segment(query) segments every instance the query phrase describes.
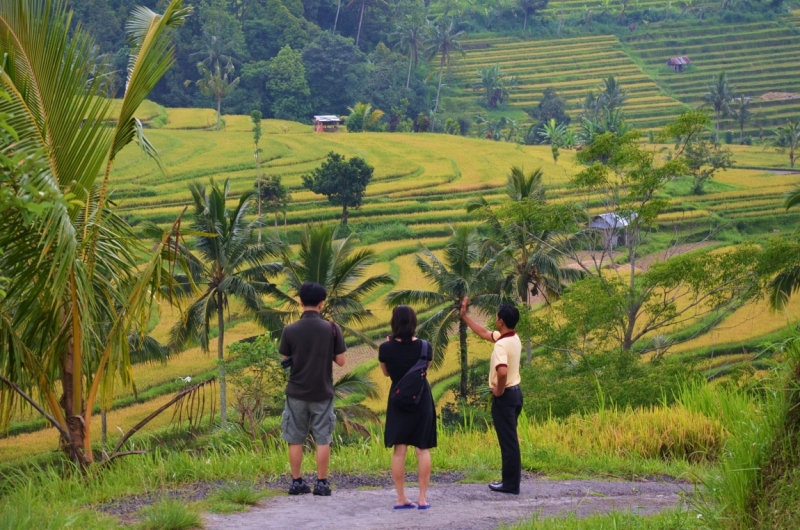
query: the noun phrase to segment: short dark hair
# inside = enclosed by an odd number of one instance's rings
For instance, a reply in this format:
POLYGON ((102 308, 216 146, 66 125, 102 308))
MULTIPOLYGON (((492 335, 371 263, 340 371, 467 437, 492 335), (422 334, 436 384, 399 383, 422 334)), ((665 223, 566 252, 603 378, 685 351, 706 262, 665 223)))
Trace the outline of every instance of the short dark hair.
POLYGON ((299 288, 298 292, 301 302, 304 307, 313 307, 327 299, 327 293, 324 287, 318 283, 312 282, 304 282, 299 288))
POLYGON ((518 309, 512 305, 501 305, 498 310, 497 314, 498 318, 502 320, 506 326, 510 329, 514 329, 519 320, 520 316, 518 309))
POLYGON ((393 310, 390 324, 392 332, 391 339, 398 339, 402 341, 411 341, 416 332, 417 320, 416 314, 412 308, 406 305, 399 305, 393 310))

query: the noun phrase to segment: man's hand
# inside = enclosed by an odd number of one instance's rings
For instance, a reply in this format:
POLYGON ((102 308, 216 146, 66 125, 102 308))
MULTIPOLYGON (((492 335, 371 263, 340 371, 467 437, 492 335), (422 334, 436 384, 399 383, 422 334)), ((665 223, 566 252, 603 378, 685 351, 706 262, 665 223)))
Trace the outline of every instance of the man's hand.
POLYGON ((492 384, 491 386, 491 390, 492 394, 496 397, 500 397, 503 395, 505 388, 501 389, 503 390, 498 390, 498 388, 496 384, 492 384))
POLYGON ((462 318, 466 316, 467 312, 467 309, 469 301, 469 297, 465 296, 462 300, 460 311, 460 315, 462 318))

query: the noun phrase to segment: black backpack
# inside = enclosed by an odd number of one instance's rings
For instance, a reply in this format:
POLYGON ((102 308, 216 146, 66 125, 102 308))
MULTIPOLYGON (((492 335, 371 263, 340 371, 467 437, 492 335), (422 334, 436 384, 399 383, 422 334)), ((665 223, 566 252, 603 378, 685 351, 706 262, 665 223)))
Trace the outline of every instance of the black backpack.
POLYGON ((390 398, 390 402, 398 409, 408 412, 413 412, 417 410, 425 388, 428 364, 427 355, 431 347, 427 341, 419 339, 421 341, 422 351, 420 358, 406 373, 398 382, 390 398))

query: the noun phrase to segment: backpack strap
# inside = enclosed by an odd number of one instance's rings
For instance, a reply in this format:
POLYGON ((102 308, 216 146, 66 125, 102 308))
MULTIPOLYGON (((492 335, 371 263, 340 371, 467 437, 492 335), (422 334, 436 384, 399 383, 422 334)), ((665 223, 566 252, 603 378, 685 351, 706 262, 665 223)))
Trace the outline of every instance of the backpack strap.
POLYGON ((430 343, 427 341, 423 339, 419 339, 421 342, 422 346, 421 351, 420 360, 427 360, 427 355, 428 351, 430 351, 432 347, 430 343))
POLYGON ((332 321, 329 321, 330 326, 331 328, 333 340, 332 353, 333 357, 337 356, 336 355, 335 351, 336 347, 337 337, 338 336, 336 324, 332 321))

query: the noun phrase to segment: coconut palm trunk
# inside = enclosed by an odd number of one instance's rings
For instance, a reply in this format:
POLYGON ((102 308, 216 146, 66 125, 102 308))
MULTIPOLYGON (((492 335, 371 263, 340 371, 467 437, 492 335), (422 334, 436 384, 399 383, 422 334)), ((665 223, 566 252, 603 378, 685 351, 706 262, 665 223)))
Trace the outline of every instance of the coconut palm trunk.
POLYGON ((468 360, 467 337, 467 324, 463 319, 459 319, 459 326, 460 358, 461 371, 460 382, 460 396, 462 399, 467 397, 468 391, 468 375, 469 369, 468 360))
POLYGON ((440 97, 441 85, 442 87, 443 72, 445 64, 445 57, 443 53, 440 63, 440 73, 438 81, 437 92, 436 100, 434 108, 434 113, 438 112, 438 105, 440 97))
POLYGON ((341 4, 341 0, 339 0, 337 4, 337 9, 333 28, 332 33, 335 34, 338 22, 338 20, 340 12, 341 4))
POLYGON ((410 86, 410 78, 412 70, 413 52, 411 49, 409 52, 409 63, 408 68, 407 81, 406 88, 408 89, 410 86))
POLYGON ((223 428, 227 422, 227 399, 225 370, 224 363, 224 318, 223 295, 220 291, 217 294, 217 305, 218 327, 219 329, 217 349, 219 368, 220 402, 220 417, 223 428))
POLYGON ((356 46, 358 46, 359 45, 360 35, 362 27, 363 17, 365 9, 366 0, 362 0, 360 12, 358 29, 357 33, 356 46))
POLYGON ((218 95, 216 99, 217 99, 216 123, 216 130, 219 131, 220 129, 221 106, 221 99, 222 99, 221 95, 218 95))

